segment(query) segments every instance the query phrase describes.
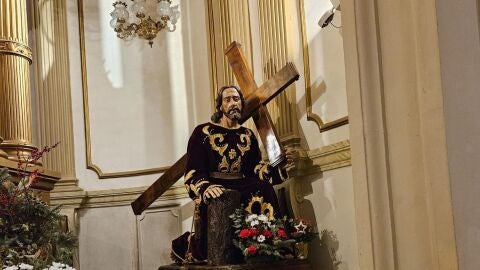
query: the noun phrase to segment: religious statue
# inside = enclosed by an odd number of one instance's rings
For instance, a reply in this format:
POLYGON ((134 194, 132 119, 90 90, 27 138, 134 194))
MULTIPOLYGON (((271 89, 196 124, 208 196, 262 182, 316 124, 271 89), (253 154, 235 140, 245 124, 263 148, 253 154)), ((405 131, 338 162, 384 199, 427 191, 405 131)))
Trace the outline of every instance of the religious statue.
MULTIPOLYGON (((268 213, 272 217, 280 217, 281 215, 273 185, 280 184, 288 179, 287 168, 293 166, 293 161, 291 157, 291 153, 287 150, 287 163, 274 167, 262 160, 257 139, 251 130, 240 125, 239 121, 245 102, 242 92, 237 86, 225 86, 219 89, 215 102, 217 111, 211 116, 211 122, 198 125, 194 130, 188 142, 186 166, 184 178, 186 188, 190 197, 194 200, 196 205, 195 218, 197 223, 195 237, 184 239, 183 243, 188 242, 188 247, 184 247, 180 240, 173 244, 172 257, 178 261, 184 261, 186 256, 188 261, 201 261, 207 258, 207 204, 212 200, 221 197, 225 189, 240 191, 242 203, 247 204, 251 198, 261 196, 268 213)), ((184 238, 191 236, 183 234, 184 238)))

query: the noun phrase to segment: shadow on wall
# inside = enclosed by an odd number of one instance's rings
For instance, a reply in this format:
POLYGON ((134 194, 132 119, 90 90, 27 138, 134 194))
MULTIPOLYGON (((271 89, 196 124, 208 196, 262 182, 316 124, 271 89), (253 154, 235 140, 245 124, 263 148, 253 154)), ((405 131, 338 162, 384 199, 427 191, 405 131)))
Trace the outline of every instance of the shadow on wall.
MULTIPOLYGON (((339 249, 340 244, 334 232, 329 230, 323 230, 310 244, 309 259, 313 268, 313 269, 332 270, 347 270, 349 269, 347 265, 341 262, 337 256, 337 252, 339 249), (316 256, 312 257, 313 253, 316 256)), ((318 226, 315 222, 315 213, 313 210, 313 206, 311 202, 307 200, 302 202, 302 209, 307 213, 304 218, 311 220, 314 226, 314 227, 318 228, 318 226)))

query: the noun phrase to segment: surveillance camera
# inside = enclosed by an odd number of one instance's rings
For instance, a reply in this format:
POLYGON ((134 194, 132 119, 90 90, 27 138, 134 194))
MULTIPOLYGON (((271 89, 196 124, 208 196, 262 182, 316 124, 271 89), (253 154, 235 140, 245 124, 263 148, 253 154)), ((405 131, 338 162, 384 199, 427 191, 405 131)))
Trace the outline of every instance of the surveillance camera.
POLYGON ((325 10, 318 23, 318 25, 322 28, 323 28, 329 25, 332 20, 333 20, 335 12, 340 9, 338 5, 336 8, 330 3, 326 10, 325 10))

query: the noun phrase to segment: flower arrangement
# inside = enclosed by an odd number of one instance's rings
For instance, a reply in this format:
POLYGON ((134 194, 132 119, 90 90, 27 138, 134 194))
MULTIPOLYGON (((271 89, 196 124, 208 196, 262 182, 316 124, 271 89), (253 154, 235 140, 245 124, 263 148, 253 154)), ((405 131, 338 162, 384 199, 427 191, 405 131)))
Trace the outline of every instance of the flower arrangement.
POLYGON ((33 152, 30 157, 18 157, 18 164, 17 173, 10 174, 8 168, 0 168, 0 269, 64 269, 53 266, 52 261, 58 261, 72 265, 74 247, 77 241, 71 233, 62 232, 60 222, 61 218, 60 207, 51 208, 37 196, 31 187, 38 181, 37 177, 41 172, 33 166, 46 153, 57 146, 56 145, 33 152))
POLYGON ((275 219, 270 216, 262 214, 259 215, 248 213, 242 207, 237 209, 230 217, 233 222, 233 227, 235 231, 235 237, 233 240, 234 245, 242 251, 247 262, 256 262, 260 261, 298 258, 294 246, 297 243, 304 243, 313 240, 318 234, 314 232, 311 223, 303 219, 295 220, 285 217, 281 219, 275 219))

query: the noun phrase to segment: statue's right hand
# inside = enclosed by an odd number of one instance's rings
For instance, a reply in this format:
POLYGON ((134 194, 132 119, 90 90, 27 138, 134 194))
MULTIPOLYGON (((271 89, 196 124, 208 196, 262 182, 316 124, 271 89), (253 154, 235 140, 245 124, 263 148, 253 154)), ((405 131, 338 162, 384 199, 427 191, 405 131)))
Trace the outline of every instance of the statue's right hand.
POLYGON ((205 196, 208 198, 216 198, 220 197, 223 193, 224 189, 222 186, 218 185, 213 185, 209 187, 205 190, 205 196))

